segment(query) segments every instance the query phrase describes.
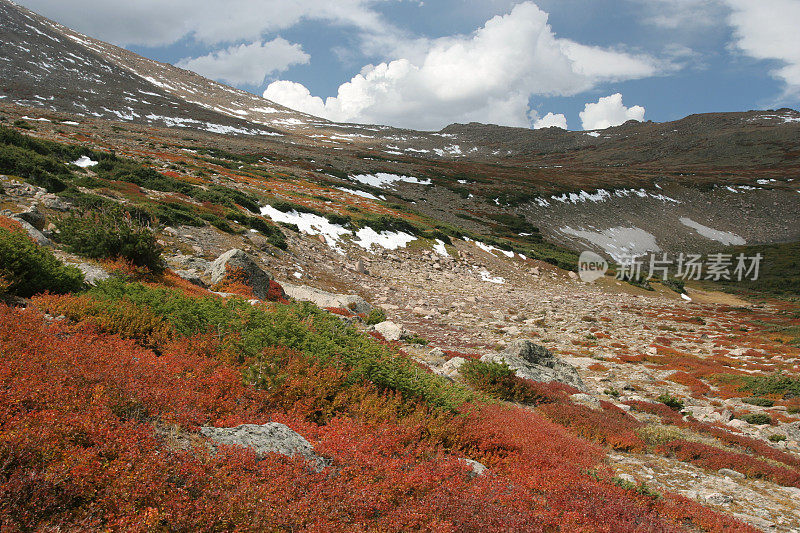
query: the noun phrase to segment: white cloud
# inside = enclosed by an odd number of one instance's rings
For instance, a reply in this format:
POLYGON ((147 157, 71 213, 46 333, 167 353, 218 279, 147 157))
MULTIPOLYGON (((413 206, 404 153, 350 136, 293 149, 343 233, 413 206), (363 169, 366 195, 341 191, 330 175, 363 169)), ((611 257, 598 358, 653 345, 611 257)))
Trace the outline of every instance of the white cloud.
POLYGON ((22 5, 88 35, 120 45, 164 46, 190 36, 200 42, 211 45, 242 41, 255 42, 265 34, 289 28, 304 20, 321 20, 371 31, 381 31, 387 26, 372 8, 370 0, 339 0, 332 2, 325 0, 107 0, 100 2, 93 0, 16 0, 22 5))
POLYGON ((622 94, 617 93, 606 97, 600 97, 597 103, 587 103, 583 111, 579 113, 582 122, 582 126, 584 130, 604 129, 610 127, 619 125, 629 120, 643 121, 645 113, 645 108, 637 105, 628 108, 623 105, 622 98, 622 94))
POLYGON ((759 59, 779 61, 784 65, 770 74, 786 83, 785 96, 800 97, 800 2, 796 0, 724 0, 732 10, 728 20, 733 29, 736 47, 748 56, 759 59))
POLYGON ((269 73, 285 71, 289 66, 296 64, 305 64, 309 62, 310 56, 304 52, 299 44, 292 44, 282 38, 277 38, 270 41, 233 46, 201 57, 184 59, 177 63, 179 67, 191 70, 207 77, 218 80, 223 80, 234 85, 248 84, 253 85, 260 85, 269 73))
POLYGON ((553 127, 560 128, 566 130, 567 128, 567 121, 564 114, 556 114, 549 112, 543 117, 535 120, 533 124, 533 129, 539 129, 553 127))
POLYGON ((651 57, 587 46, 556 37, 548 23, 548 15, 530 1, 515 6, 510 13, 492 18, 471 35, 412 41, 403 46, 409 57, 364 67, 360 73, 339 87, 337 96, 324 100, 311 96, 304 87, 284 82, 274 82, 264 93, 265 97, 287 106, 334 120, 389 124, 420 129, 437 129, 451 122, 467 122, 472 120, 515 126, 529 126, 529 100, 533 95, 560 96, 572 95, 591 89, 601 82, 640 78, 656 75, 665 67, 651 57))
POLYGON ((670 30, 685 31, 696 31, 702 28, 718 25, 724 19, 727 10, 721 0, 637 0, 645 4, 646 14, 645 21, 656 26, 670 30))

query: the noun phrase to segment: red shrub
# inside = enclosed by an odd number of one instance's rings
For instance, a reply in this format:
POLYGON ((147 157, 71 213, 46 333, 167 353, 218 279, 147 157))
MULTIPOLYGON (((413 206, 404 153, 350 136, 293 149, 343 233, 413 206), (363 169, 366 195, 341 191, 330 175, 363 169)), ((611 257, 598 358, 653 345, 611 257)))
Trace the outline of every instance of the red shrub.
POLYGON ((771 464, 748 455, 725 450, 701 443, 682 440, 678 439, 659 447, 658 452, 674 456, 681 460, 706 468, 717 470, 724 468, 732 469, 754 478, 764 478, 782 485, 800 487, 800 473, 796 470, 771 464))
POLYGON ((549 404, 538 407, 540 411, 549 419, 571 429, 582 437, 590 439, 615 449, 629 451, 640 450, 645 447, 644 443, 634 431, 641 425, 638 421, 617 407, 607 402, 601 402, 602 410, 597 410, 583 405, 569 404, 549 404))

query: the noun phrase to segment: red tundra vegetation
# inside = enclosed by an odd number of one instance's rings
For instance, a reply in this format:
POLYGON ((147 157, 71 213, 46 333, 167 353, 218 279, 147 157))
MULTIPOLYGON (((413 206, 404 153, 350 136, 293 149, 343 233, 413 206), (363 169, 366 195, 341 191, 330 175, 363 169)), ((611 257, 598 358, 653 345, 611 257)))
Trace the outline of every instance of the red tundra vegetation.
MULTIPOLYGON (((108 529, 130 531, 176 530, 387 531, 755 531, 739 522, 672 495, 650 496, 616 486, 602 464, 604 450, 534 411, 479 401, 462 406, 458 413, 440 410, 367 381, 354 382, 336 365, 318 365, 287 348, 273 346, 270 360, 281 361, 273 388, 259 389, 241 379, 245 368, 223 353, 235 350, 212 331, 186 336, 117 300, 105 307, 80 296, 62 298, 62 306, 74 319, 51 320, 32 307, 24 311, 0 305, 0 522, 4 531, 108 529), (222 445, 212 452, 197 432, 203 424, 223 427, 271 421, 283 422, 305 436, 332 464, 318 473, 301 460, 274 456, 259 458, 251 451, 222 445), (468 457, 488 465, 489 473, 475 477, 462 459, 468 457)), ((627 427, 619 414, 605 406, 604 415, 627 427)))

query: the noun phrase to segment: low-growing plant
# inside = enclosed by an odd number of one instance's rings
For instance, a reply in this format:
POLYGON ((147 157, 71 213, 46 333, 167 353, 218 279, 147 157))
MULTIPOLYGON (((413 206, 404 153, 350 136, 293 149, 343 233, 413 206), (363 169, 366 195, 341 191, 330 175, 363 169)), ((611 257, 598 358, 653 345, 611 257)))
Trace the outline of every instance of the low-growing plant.
POLYGON ((666 393, 661 395, 657 399, 657 401, 667 406, 671 409, 675 411, 679 411, 683 410, 684 406, 684 402, 678 398, 666 393))
POLYGON ((161 250, 152 231, 145 225, 121 210, 114 211, 90 211, 66 216, 56 221, 56 225, 59 230, 59 240, 65 244, 71 252, 91 258, 125 258, 137 266, 147 267, 154 272, 161 272, 163 268, 161 257, 161 250))
POLYGON ((787 436, 780 434, 773 434, 768 437, 768 439, 772 442, 782 442, 787 440, 787 436))
POLYGON ((368 325, 374 325, 385 321, 387 318, 385 311, 381 308, 373 308, 367 316, 364 322, 368 325))
POLYGON ((748 398, 743 398, 742 401, 748 404, 763 407, 774 407, 774 401, 767 398, 759 397, 750 397, 748 398))
POLYGON ((739 417, 746 422, 753 425, 757 425, 772 424, 772 418, 768 414, 764 413, 750 413, 739 417))
POLYGON ((0 227, 0 286, 0 293, 4 292, 18 297, 27 297, 46 291, 57 294, 79 291, 84 285, 84 277, 81 271, 74 267, 65 265, 54 256, 52 252, 36 244, 23 232, 0 227))

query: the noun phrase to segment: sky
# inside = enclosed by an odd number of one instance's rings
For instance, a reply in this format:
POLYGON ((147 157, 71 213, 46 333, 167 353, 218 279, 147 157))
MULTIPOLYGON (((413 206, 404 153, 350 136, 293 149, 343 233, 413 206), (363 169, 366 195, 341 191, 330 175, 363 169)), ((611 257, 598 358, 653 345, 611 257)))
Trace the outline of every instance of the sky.
POLYGON ((265 97, 292 108, 336 121, 381 124, 434 131, 452 123, 473 121, 528 128, 559 127, 574 130, 601 129, 631 120, 672 121, 694 113, 800 107, 800 0, 332 0, 69 0, 16 0, 20 4, 86 34, 265 97))

